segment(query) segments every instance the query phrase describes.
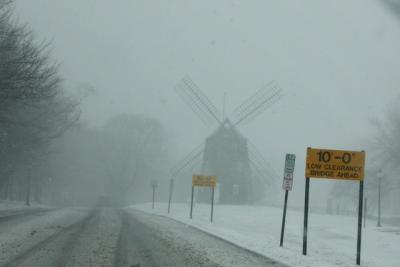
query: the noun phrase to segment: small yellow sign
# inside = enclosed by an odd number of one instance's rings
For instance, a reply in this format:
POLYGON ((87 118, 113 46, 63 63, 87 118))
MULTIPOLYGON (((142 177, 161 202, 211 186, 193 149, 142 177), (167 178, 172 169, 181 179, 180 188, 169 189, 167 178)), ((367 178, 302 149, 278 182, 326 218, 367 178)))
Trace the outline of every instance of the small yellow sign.
POLYGON ((364 179, 365 159, 365 152, 355 151, 333 150, 324 149, 308 148, 307 153, 306 168, 305 175, 306 177, 349 180, 357 180, 361 181, 364 179))
POLYGON ((192 178, 192 186, 201 186, 210 187, 214 187, 216 186, 217 178, 216 176, 211 176, 197 175, 193 175, 192 178))

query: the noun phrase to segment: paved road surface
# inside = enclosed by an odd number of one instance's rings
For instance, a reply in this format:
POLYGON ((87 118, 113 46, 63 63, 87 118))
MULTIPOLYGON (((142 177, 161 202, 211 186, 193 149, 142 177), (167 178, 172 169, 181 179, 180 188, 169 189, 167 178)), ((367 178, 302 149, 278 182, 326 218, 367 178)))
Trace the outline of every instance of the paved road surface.
POLYGON ((32 212, 24 216, 20 214, 3 222, 0 219, 0 266, 28 266, 32 267, 61 266, 138 266, 142 267, 171 266, 177 267, 182 266, 284 266, 272 260, 254 254, 218 239, 186 225, 167 218, 143 213, 113 209, 103 209, 85 210, 78 210, 37 212, 35 216, 32 212))

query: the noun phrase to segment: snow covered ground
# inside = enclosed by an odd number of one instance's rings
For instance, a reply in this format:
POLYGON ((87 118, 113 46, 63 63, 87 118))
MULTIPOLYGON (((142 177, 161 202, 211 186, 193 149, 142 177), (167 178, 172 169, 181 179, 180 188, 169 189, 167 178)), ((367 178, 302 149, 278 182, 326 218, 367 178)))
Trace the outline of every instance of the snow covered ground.
MULTIPOLYGON (((189 220, 189 204, 172 203, 170 216, 167 212, 167 203, 156 203, 154 211, 151 207, 151 203, 130 206, 128 208, 170 217, 176 220, 183 222, 239 245, 291 266, 356 266, 356 246, 357 218, 348 216, 313 214, 309 215, 308 256, 302 256, 303 214, 299 211, 288 210, 286 224, 284 247, 279 247, 282 213, 282 209, 278 208, 261 206, 234 206, 216 205, 214 212, 214 222, 210 224, 210 205, 196 204, 194 208, 193 220, 189 220)), ((400 227, 388 227, 376 228, 376 221, 367 221, 366 228, 363 228, 361 265, 369 267, 375 266, 396 267, 400 266, 400 227)))

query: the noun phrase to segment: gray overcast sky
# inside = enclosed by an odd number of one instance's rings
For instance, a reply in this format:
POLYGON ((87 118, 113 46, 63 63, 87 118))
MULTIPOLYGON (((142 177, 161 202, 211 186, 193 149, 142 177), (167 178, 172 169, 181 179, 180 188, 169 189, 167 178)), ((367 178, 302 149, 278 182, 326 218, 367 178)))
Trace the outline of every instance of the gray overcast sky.
POLYGON ((61 63, 61 71, 67 85, 76 86, 81 83, 90 83, 98 93, 85 101, 83 119, 94 126, 119 113, 143 113, 160 118, 167 126, 177 146, 176 157, 181 156, 201 142, 212 130, 203 126, 201 122, 180 99, 174 90, 175 85, 187 73, 218 107, 222 106, 224 92, 227 92, 228 112, 272 79, 276 80, 285 91, 285 99, 240 129, 263 153, 277 171, 281 174, 285 152, 292 152, 298 155, 296 178, 300 183, 303 178, 306 146, 361 150, 368 149, 368 139, 371 135, 370 117, 382 117, 387 107, 398 96, 400 80, 400 29, 398 21, 376 0, 294 1, 287 0, 265 1, 196 1, 176 0, 170 1, 40 0, 16 0, 17 18, 31 27, 39 39, 53 40, 53 57, 61 63))

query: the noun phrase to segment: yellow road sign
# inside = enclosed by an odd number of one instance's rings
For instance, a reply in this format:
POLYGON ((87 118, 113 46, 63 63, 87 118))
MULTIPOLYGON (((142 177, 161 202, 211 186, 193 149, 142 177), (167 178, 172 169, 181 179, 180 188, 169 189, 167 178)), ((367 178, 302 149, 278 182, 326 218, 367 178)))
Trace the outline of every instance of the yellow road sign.
POLYGON ((192 186, 199 186, 214 187, 216 186, 217 178, 216 176, 211 176, 197 175, 193 175, 192 178, 192 186))
POLYGON ((307 151, 306 170, 305 177, 316 178, 338 179, 347 180, 357 180, 361 181, 364 179, 365 157, 365 152, 355 151, 333 150, 326 149, 308 148, 307 151))

